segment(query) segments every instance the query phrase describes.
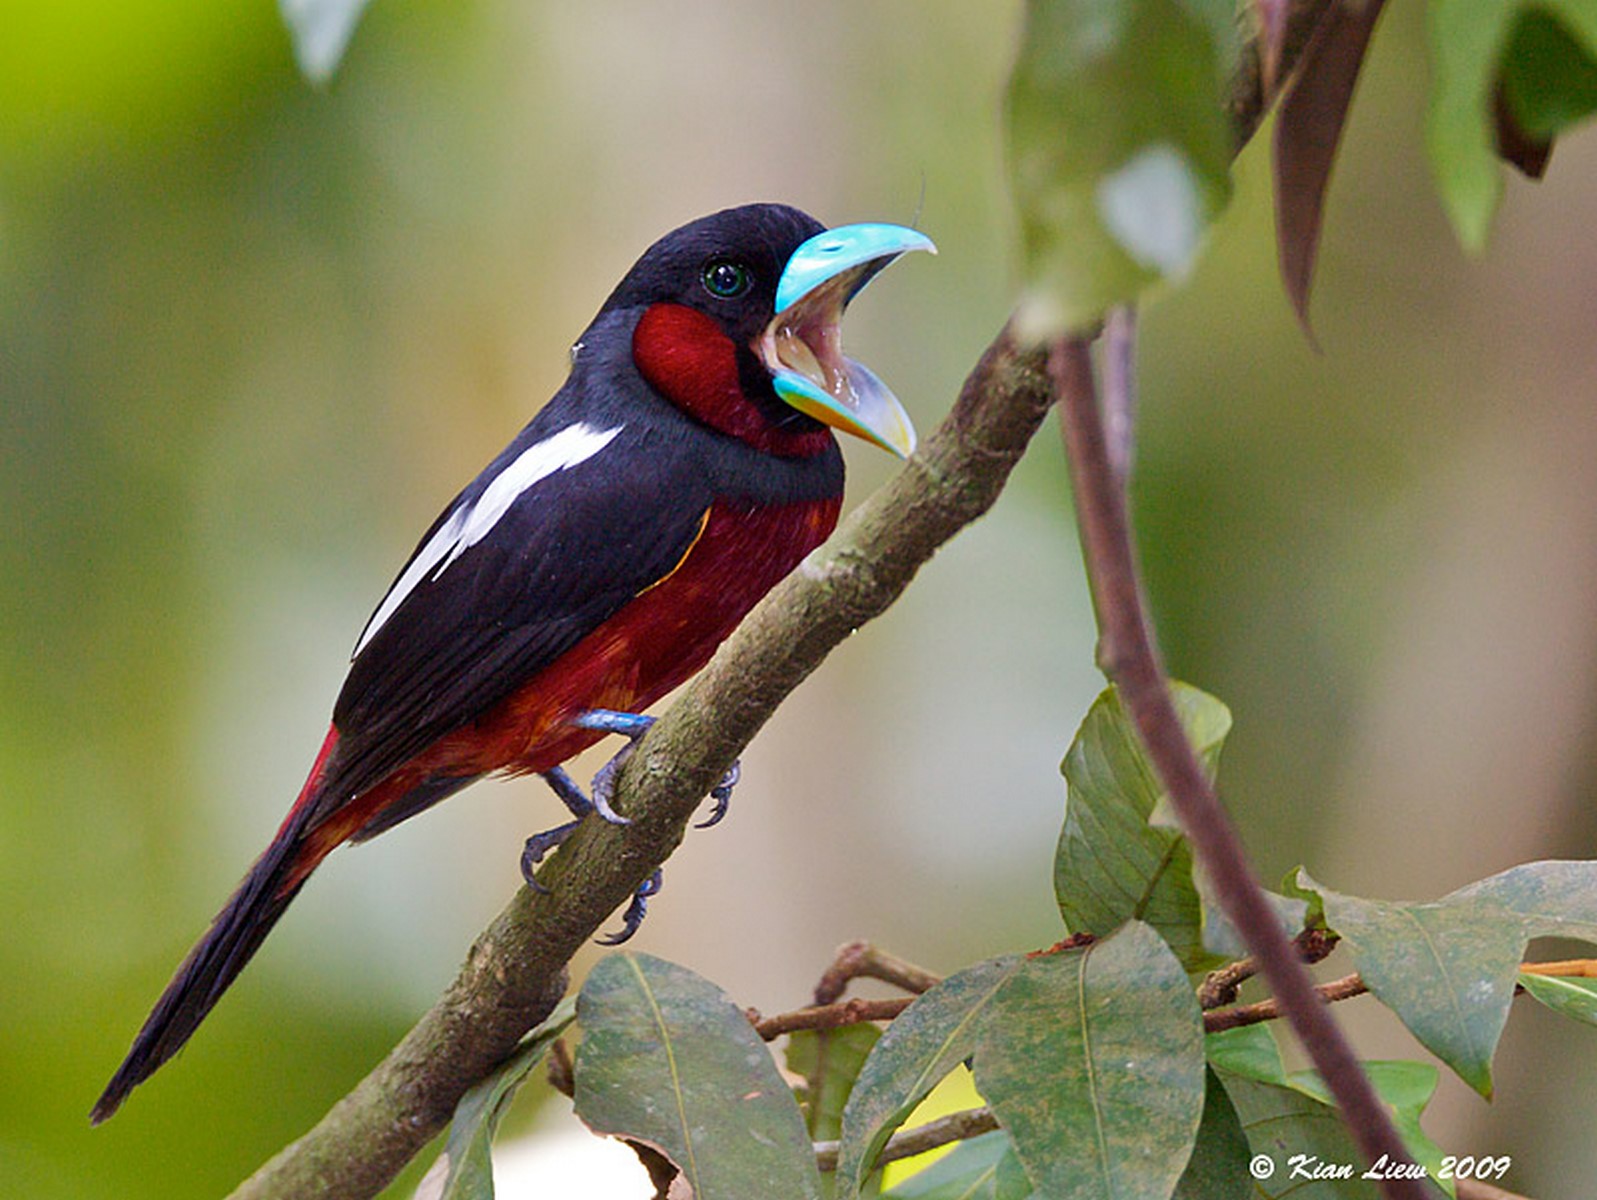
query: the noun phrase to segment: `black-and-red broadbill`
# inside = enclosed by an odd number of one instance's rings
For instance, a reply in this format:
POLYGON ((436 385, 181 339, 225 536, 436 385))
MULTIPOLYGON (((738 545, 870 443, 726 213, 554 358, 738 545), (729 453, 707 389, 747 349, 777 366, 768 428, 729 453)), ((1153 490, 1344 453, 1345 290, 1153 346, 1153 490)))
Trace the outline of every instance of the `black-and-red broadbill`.
POLYGON ((826 228, 794 207, 760 204, 728 209, 680 227, 650 247, 621 281, 572 349, 568 380, 511 443, 451 502, 427 532, 361 632, 326 737, 297 800, 272 841, 170 982, 91 1114, 97 1124, 187 1041, 321 861, 340 843, 369 839, 489 773, 542 773, 579 817, 592 808, 558 766, 610 732, 636 729, 617 714, 638 713, 697 672, 753 604, 831 532, 839 515, 845 471, 832 426, 908 456, 915 437, 906 413, 879 379, 840 352, 839 322, 846 305, 874 274, 903 252, 933 247, 919 232, 885 223, 826 228))

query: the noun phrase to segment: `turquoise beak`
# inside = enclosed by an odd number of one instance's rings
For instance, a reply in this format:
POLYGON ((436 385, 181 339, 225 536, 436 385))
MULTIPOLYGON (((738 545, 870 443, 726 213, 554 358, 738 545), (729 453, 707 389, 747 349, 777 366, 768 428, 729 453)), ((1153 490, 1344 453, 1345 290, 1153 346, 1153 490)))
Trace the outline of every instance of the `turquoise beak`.
POLYGON ((902 254, 916 249, 936 253, 933 241, 917 231, 892 224, 866 223, 829 229, 801 244, 789 259, 776 286, 775 314, 757 349, 771 375, 774 390, 785 402, 817 420, 868 440, 904 458, 916 447, 914 427, 899 401, 874 373, 841 353, 840 321, 847 304, 880 271, 902 254))

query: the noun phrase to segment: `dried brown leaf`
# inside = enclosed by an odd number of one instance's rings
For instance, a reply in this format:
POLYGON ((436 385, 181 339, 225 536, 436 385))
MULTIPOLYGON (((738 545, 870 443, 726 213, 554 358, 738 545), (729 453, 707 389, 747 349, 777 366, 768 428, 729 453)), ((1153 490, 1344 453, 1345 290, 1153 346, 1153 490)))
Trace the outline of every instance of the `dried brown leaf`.
POLYGON ((1500 82, 1493 93, 1493 114, 1496 149, 1499 157, 1510 163, 1531 179, 1539 179, 1543 176, 1553 148, 1553 138, 1536 135, 1526 130, 1516 117, 1507 99, 1503 86, 1500 82))
POLYGON ((1313 274, 1323 222, 1324 201, 1338 145, 1370 37, 1383 6, 1383 0, 1366 0, 1364 4, 1335 4, 1316 31, 1299 64, 1297 75, 1281 104, 1274 135, 1275 207, 1279 262, 1284 288, 1311 343, 1314 339, 1308 313, 1313 274))

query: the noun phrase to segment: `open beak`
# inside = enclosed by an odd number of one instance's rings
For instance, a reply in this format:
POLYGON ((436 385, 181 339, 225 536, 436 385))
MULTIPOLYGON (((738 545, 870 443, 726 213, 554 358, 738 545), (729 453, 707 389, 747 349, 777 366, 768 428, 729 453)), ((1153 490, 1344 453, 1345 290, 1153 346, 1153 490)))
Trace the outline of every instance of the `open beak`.
POLYGON ((901 254, 915 250, 937 251, 929 238, 916 231, 892 224, 868 223, 832 228, 804 242, 793 252, 779 280, 775 300, 775 315, 754 348, 771 375, 774 389, 785 402, 816 420, 868 440, 904 458, 915 450, 914 427, 901 404, 881 380, 861 364, 842 355, 840 321, 849 302, 878 273, 901 254))

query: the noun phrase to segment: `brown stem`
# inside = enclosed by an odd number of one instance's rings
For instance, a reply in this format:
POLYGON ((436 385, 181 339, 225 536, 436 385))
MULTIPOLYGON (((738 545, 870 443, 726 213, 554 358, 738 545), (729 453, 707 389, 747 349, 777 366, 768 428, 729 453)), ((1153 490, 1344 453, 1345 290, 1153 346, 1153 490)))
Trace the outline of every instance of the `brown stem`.
POLYGON ((1110 312, 1105 322, 1102 336, 1104 381, 1102 414, 1108 457, 1116 478, 1123 489, 1126 485, 1131 472, 1135 441, 1136 395, 1134 366, 1136 322, 1136 310, 1130 306, 1120 306, 1110 312))
POLYGON ((1200 1008, 1206 1012, 1236 1002, 1241 985, 1257 973, 1256 960, 1249 956, 1230 963, 1210 973, 1198 990, 1197 996, 1200 1008))
POLYGON ((940 977, 863 941, 855 941, 840 947, 832 963, 822 975, 814 991, 814 1003, 820 1006, 838 1001, 850 980, 858 978, 871 978, 894 985, 914 994, 921 994, 940 982, 940 977))
POLYGON ((1524 963, 1519 967, 1522 972, 1547 976, 1566 977, 1597 978, 1597 959, 1579 959, 1552 962, 1524 963))
MULTIPOLYGON (((1201 1008, 1206 1011, 1235 1002, 1241 985, 1256 974, 1258 969, 1256 960, 1250 956, 1231 962, 1209 974, 1198 990, 1198 999, 1201 1008)), ((1300 932, 1293 940, 1301 961, 1307 964, 1317 963, 1329 955, 1339 940, 1337 936, 1324 929, 1312 928, 1300 932)))
MULTIPOLYGON (((1258 1002, 1204 1013, 1205 1032, 1211 1033, 1276 1019, 1283 1015, 1283 1008, 1275 997, 1258 1002)), ((1367 993, 1368 989, 1359 975, 1355 973, 1317 986, 1313 989, 1323 1001, 1327 1003, 1349 999, 1367 993)))
POLYGON ((754 1013, 750 1014, 751 1022, 762 1039, 768 1041, 797 1030, 819 1030, 836 1028, 865 1021, 892 1020, 902 1013, 912 1002, 912 996, 877 1000, 854 998, 843 1002, 805 1008, 764 1018, 754 1013))
MULTIPOLYGON (((950 1114, 927 1123, 895 1134, 885 1145, 875 1161, 878 1166, 915 1155, 955 1141, 972 1138, 996 1129, 1000 1126, 990 1108, 984 1107, 950 1114)), ((839 1142, 818 1142, 815 1147, 818 1168, 823 1171, 836 1170, 839 1148, 839 1142)))
MULTIPOLYGON (((1341 1110, 1360 1147, 1370 1161, 1409 1162, 1407 1150, 1352 1051, 1316 991, 1251 870, 1242 847, 1183 728, 1168 689, 1143 602, 1124 493, 1109 458, 1087 341, 1079 336, 1059 339, 1049 353, 1049 370, 1060 398, 1060 411, 1087 571, 1100 633, 1098 661, 1115 686, 1199 860, 1206 869, 1217 900, 1253 953, 1277 1000, 1341 1110)), ((1427 1193, 1419 1180, 1386 1180, 1382 1190, 1395 1200, 1421 1200, 1427 1193)))
POLYGON ((547 1066, 547 1077, 551 1085, 556 1091, 570 1099, 574 1098, 574 1063, 570 1049, 564 1038, 557 1038, 550 1048, 547 1066))

